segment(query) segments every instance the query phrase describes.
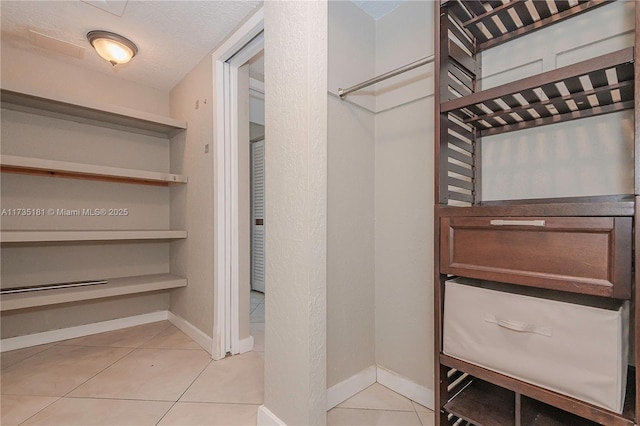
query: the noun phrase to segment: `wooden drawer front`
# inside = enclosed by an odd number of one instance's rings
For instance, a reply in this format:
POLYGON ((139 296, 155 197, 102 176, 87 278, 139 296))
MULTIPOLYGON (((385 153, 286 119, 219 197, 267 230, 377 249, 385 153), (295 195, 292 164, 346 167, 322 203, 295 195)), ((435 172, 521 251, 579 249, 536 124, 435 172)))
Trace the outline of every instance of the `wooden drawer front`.
POLYGON ((631 294, 631 243, 632 221, 630 217, 542 217, 538 218, 524 217, 442 217, 441 222, 441 272, 475 278, 617 298, 629 298, 631 294))

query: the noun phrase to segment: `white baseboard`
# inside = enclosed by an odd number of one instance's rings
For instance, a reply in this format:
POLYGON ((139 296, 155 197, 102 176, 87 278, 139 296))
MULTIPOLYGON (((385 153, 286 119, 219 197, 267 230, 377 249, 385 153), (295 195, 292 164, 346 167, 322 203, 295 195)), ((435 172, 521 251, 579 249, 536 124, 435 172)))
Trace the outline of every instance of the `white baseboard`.
POLYGON ((131 327, 135 326, 169 319, 168 316, 168 311, 159 311, 150 313, 100 322, 78 326, 14 337, 0 340, 0 352, 8 351, 61 341, 74 338, 131 327))
POLYGON ((327 391, 327 412, 331 409, 355 395, 375 383, 377 374, 377 367, 373 365, 369 367, 341 382, 331 387, 327 391))
POLYGON ((249 337, 240 340, 239 343, 238 353, 242 354, 253 350, 254 346, 254 340, 253 336, 249 336, 249 337))
POLYGON ((402 376, 397 373, 380 366, 377 366, 377 382, 386 387, 430 409, 434 410, 434 395, 433 391, 412 381, 407 378, 402 376))
POLYGON ((257 417, 257 426, 286 426, 286 424, 281 420, 267 408, 263 404, 258 408, 257 417))
POLYGON ((204 333, 199 329, 181 317, 176 315, 169 311, 167 319, 175 326, 192 339, 202 347, 206 351, 210 354, 212 354, 213 346, 213 339, 209 336, 204 333))

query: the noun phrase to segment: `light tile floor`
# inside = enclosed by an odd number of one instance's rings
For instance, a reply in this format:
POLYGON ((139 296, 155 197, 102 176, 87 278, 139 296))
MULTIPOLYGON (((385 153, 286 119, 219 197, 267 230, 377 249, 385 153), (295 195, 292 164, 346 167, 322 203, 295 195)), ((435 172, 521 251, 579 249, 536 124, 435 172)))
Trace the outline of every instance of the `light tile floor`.
MULTIPOLYGON (((252 322, 256 351, 216 361, 211 360, 209 354, 169 322, 164 321, 31 348, 2 353, 0 364, 1 397, 0 402, 1 422, 2 426, 21 425, 213 425, 256 425, 257 408, 263 403, 264 352, 264 297, 252 296, 252 322)), ((397 394, 377 383, 328 412, 328 425, 433 425, 433 412, 397 394)))

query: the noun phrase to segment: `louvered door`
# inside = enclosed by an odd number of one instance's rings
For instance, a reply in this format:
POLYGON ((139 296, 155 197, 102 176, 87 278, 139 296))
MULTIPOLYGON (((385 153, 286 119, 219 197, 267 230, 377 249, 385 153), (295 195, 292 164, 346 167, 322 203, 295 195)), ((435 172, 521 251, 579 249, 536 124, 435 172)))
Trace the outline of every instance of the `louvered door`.
POLYGON ((265 292, 265 219, 264 215, 265 209, 264 163, 264 140, 262 140, 251 144, 251 181, 252 179, 251 203, 252 208, 251 221, 251 284, 252 290, 265 292))

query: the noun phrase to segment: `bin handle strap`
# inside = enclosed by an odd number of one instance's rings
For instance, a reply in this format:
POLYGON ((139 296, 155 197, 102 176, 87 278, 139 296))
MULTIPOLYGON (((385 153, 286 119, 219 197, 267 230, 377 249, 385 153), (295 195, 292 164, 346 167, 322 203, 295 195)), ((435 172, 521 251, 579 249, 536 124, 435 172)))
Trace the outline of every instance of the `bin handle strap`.
POLYGON ((527 323, 522 322, 514 320, 501 318, 494 316, 496 315, 488 314, 485 317, 485 321, 516 332, 533 333, 549 337, 553 336, 552 335, 552 328, 547 326, 540 326, 535 324, 527 323))

